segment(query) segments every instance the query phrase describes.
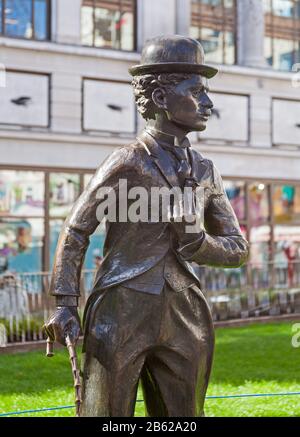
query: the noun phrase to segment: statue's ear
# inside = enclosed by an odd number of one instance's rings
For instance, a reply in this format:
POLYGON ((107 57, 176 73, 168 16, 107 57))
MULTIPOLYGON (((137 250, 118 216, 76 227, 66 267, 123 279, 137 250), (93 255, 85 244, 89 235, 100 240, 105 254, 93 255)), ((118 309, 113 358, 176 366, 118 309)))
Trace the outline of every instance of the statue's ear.
POLYGON ((158 108, 162 109, 167 110, 167 106, 166 93, 164 89, 160 88, 156 88, 152 93, 152 98, 153 102, 158 108))

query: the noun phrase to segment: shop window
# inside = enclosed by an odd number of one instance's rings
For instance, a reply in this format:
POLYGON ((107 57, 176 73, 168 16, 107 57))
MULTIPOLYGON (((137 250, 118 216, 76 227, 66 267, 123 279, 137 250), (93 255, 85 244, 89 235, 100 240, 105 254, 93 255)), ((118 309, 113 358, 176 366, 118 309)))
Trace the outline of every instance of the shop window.
POLYGON ((44 239, 44 173, 31 171, 0 170, 0 271, 5 273, 5 270, 23 272, 35 272, 43 270, 42 259, 44 239))
POLYGON ((237 217, 239 221, 244 220, 245 220, 245 183, 241 181, 234 181, 224 180, 223 182, 226 193, 234 210, 237 217))
POLYGON ((44 220, 35 218, 0 218, 0 269, 1 273, 9 272, 40 272, 42 269, 42 257, 44 237, 44 220))
POLYGON ((289 184, 283 184, 281 185, 275 185, 273 193, 273 207, 274 219, 276 223, 293 223, 297 222, 300 223, 300 186, 289 184))
POLYGON ((300 226, 280 225, 275 225, 274 230, 274 241, 275 245, 274 262, 275 270, 277 277, 277 282, 291 288, 300 283, 300 226))
POLYGON ((40 172, 5 170, 0 170, 0 216, 12 215, 13 216, 44 216, 44 173, 40 172))
POLYGON ((253 264, 258 264, 260 265, 269 261, 270 259, 270 247, 271 233, 271 229, 269 225, 263 225, 259 226, 251 227, 249 237, 251 248, 250 262, 253 264))
POLYGON ((80 192, 80 178, 78 174, 66 173, 51 173, 49 181, 50 188, 49 211, 51 217, 60 217, 65 218, 71 209, 80 192))
POLYGON ((264 223, 268 221, 270 216, 269 195, 269 186, 262 182, 255 182, 248 185, 249 205, 249 218, 251 225, 256 226, 260 224, 264 223))

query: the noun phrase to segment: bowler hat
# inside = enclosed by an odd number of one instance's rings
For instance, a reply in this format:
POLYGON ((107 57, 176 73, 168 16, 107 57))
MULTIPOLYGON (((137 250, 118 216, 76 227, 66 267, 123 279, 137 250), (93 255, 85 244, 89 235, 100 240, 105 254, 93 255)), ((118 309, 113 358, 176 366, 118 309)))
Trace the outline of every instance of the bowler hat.
POLYGON ((170 36, 159 36, 147 41, 143 49, 140 64, 132 66, 129 70, 131 76, 155 73, 190 73, 199 74, 208 78, 215 76, 218 71, 217 69, 204 64, 204 51, 202 46, 197 40, 179 35, 174 35, 170 36))

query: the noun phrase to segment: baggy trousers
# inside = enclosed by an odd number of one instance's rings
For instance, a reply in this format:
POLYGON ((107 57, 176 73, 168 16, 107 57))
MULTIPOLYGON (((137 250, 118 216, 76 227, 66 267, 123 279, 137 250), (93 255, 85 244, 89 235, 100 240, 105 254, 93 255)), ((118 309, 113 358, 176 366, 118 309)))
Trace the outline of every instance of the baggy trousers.
POLYGON ((184 290, 175 291, 166 284, 160 295, 155 295, 126 288, 120 285, 104 291, 94 306, 85 335, 85 352, 83 356, 83 400, 80 416, 130 417, 134 415, 138 384, 141 379, 146 414, 151 417, 204 416, 204 402, 211 369, 214 345, 214 333, 211 314, 206 301, 198 287, 192 286, 184 290))

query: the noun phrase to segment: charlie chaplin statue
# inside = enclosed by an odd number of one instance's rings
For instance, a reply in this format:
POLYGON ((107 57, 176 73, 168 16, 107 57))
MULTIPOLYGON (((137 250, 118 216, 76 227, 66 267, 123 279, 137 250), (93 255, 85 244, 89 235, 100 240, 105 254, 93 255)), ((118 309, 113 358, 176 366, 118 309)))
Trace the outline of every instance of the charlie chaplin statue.
MULTIPOLYGON (((80 323, 77 308, 80 291, 80 274, 90 236, 98 226, 97 209, 103 200, 98 190, 107 186, 121 197, 120 180, 126 180, 127 188, 140 187, 149 194, 153 187, 163 188, 182 187, 202 188, 204 224, 197 232, 187 232, 187 218, 183 212, 179 218, 174 216, 174 207, 169 220, 124 220, 124 211, 119 211, 114 220, 106 217, 106 234, 103 262, 97 272, 92 292, 86 305, 84 317, 83 372, 83 399, 80 416, 133 416, 139 380, 142 386, 147 416, 204 416, 204 402, 212 364, 214 345, 214 330, 210 311, 192 264, 228 267, 239 267, 248 257, 248 244, 242 235, 236 217, 224 190, 220 175, 213 163, 191 148, 187 135, 190 131, 204 131, 213 106, 208 96, 207 80, 217 73, 216 69, 204 64, 204 52, 200 43, 194 39, 177 36, 157 37, 147 42, 142 53, 141 64, 130 69, 137 108, 146 121, 146 127, 133 143, 114 151, 98 169, 85 190, 74 205, 63 227, 57 247, 51 284, 51 294, 56 297, 57 308, 46 324, 47 333, 64 345, 67 333, 75 342, 80 334, 80 323)), ((133 200, 128 199, 127 209, 132 205, 133 200)))

